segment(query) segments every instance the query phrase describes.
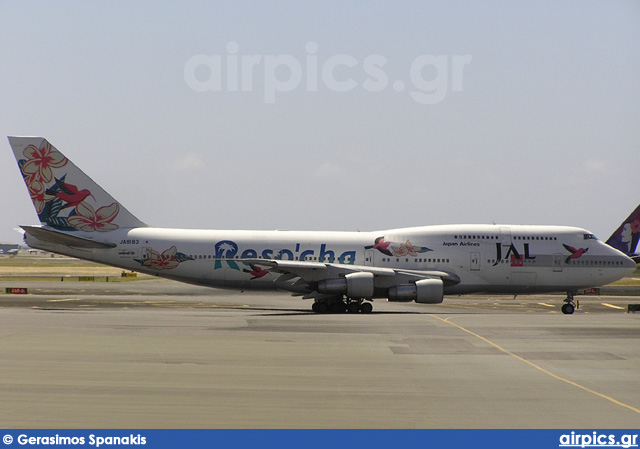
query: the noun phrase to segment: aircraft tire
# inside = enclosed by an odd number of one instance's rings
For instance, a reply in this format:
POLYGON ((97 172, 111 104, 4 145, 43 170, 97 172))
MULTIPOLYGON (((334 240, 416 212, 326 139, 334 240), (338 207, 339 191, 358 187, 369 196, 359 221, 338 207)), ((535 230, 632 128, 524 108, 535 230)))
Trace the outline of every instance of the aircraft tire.
POLYGON ((370 313, 372 312, 373 308, 372 304, 368 302, 364 302, 360 307, 360 311, 365 314, 370 313))
POLYGON ((328 307, 326 303, 322 302, 315 302, 312 306, 312 311, 316 313, 327 313, 328 309, 328 307))
POLYGON ((329 306, 329 310, 330 312, 335 314, 344 313, 346 310, 346 304, 343 302, 335 302, 329 306))
POLYGON ((347 311, 350 313, 359 313, 360 311, 360 307, 358 303, 356 302, 351 302, 347 307, 347 311))
POLYGON ((575 310, 575 307, 572 305, 574 304, 567 303, 562 306, 562 310, 563 314, 573 314, 575 310))

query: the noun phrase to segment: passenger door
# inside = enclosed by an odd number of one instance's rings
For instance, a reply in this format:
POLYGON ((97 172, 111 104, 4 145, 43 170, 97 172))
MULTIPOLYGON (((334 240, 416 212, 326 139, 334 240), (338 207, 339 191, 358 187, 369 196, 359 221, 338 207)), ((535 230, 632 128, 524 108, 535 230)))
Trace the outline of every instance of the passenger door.
POLYGON ((478 252, 471 252, 470 255, 470 270, 473 271, 479 271, 480 269, 481 262, 480 261, 480 253, 478 252))

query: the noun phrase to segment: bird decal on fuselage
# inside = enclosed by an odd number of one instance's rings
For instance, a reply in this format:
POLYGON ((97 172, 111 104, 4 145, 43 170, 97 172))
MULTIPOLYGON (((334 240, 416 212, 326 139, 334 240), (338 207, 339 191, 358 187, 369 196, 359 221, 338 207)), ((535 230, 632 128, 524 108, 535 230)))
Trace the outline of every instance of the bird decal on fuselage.
POLYGON ((252 280, 261 278, 268 274, 270 274, 270 272, 256 265, 250 264, 250 270, 248 269, 243 269, 243 272, 250 274, 253 276, 251 279, 252 280))
POLYGON ((563 243, 563 247, 571 253, 565 260, 565 263, 568 263, 570 260, 579 258, 587 252, 589 248, 583 248, 577 249, 571 246, 564 244, 563 243))
POLYGON ((408 240, 403 243, 397 243, 386 241, 384 236, 376 238, 374 245, 365 246, 365 249, 375 249, 386 255, 395 257, 410 256, 415 257, 420 253, 432 251, 429 247, 415 246, 408 240))

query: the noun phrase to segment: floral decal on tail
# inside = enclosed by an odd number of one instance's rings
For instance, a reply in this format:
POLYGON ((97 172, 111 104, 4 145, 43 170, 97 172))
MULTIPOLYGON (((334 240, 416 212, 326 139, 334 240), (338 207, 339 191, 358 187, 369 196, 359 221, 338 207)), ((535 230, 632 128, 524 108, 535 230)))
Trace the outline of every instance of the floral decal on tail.
POLYGON ((177 252, 176 246, 172 246, 172 247, 160 253, 150 248, 146 248, 146 258, 142 259, 133 259, 137 262, 146 267, 159 271, 169 270, 177 268, 181 262, 183 262, 196 259, 183 253, 177 252))
POLYGON ((51 182, 53 178, 52 168, 63 168, 69 161, 60 153, 52 147, 50 143, 44 140, 38 149, 35 145, 29 145, 24 149, 23 154, 26 159, 21 167, 23 174, 28 180, 29 186, 33 181, 38 181, 42 183, 47 184, 51 182))
POLYGON ((47 141, 43 140, 39 147, 28 145, 23 151, 24 159, 19 159, 18 164, 29 192, 40 221, 56 229, 64 231, 108 232, 119 228, 114 222, 120 210, 118 203, 114 203, 95 208, 87 202, 90 197, 95 203, 95 199, 88 189, 82 189, 66 180, 66 173, 59 177, 54 176, 54 172, 58 173, 70 162, 47 141))
POLYGON ((94 232, 92 231, 105 232, 111 231, 118 229, 118 225, 111 223, 119 213, 119 205, 116 203, 106 206, 101 207, 96 211, 89 204, 80 203, 76 209, 77 215, 72 215, 67 218, 67 222, 76 229, 87 232, 94 232))

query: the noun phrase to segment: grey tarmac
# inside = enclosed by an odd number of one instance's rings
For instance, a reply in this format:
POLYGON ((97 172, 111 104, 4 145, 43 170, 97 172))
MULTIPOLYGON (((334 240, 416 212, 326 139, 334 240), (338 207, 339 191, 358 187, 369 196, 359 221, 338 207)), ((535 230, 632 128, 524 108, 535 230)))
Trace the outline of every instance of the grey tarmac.
POLYGON ((428 305, 375 301, 373 314, 318 315, 310 312, 311 303, 284 293, 234 292, 187 285, 164 280, 123 283, 10 282, 6 286, 28 287, 29 295, 0 295, 0 427, 9 428, 573 428, 637 428, 640 420, 640 314, 626 313, 627 303, 640 303, 640 298, 616 296, 580 297, 580 309, 570 316, 561 314, 562 296, 480 296, 446 297, 444 304, 428 305))

